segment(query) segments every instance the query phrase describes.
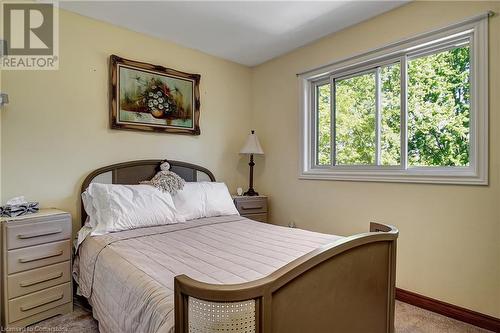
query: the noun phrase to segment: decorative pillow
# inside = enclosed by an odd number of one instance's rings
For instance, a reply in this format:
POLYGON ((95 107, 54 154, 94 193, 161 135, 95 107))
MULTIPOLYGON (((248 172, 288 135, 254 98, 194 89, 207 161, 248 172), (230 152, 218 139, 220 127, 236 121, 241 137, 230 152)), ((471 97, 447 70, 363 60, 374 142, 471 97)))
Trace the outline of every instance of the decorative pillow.
POLYGON ((83 204, 89 216, 89 221, 93 229, 91 235, 100 235, 112 232, 143 227, 176 223, 180 220, 183 221, 177 214, 171 195, 160 191, 149 185, 128 185, 102 184, 92 183, 86 191, 86 196, 87 206, 83 204), (89 202, 90 200, 92 204, 90 207, 89 202))
POLYGON ((239 215, 227 187, 224 183, 210 182, 186 182, 183 189, 177 192, 173 197, 177 212, 183 219, 188 220, 214 216, 231 215, 239 215))

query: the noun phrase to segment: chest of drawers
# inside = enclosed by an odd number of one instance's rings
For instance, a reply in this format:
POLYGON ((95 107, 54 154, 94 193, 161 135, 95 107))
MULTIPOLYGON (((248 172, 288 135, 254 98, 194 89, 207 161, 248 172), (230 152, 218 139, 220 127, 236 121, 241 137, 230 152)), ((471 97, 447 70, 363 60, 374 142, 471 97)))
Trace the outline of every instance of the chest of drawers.
POLYGON ((2 280, 1 297, 1 320, 4 328, 20 328, 59 314, 64 314, 72 311, 71 246, 71 217, 69 213, 53 209, 46 209, 37 213, 13 218, 1 218, 1 245, 2 253, 1 276, 2 280))

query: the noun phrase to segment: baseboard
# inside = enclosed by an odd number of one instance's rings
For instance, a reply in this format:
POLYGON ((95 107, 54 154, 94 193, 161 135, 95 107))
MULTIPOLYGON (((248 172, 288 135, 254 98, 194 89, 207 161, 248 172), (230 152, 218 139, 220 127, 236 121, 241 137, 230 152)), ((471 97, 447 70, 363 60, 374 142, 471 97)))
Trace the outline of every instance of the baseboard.
POLYGON ((487 315, 434 299, 402 289, 396 288, 396 299, 403 302, 458 320, 464 322, 495 332, 500 332, 500 319, 487 315))

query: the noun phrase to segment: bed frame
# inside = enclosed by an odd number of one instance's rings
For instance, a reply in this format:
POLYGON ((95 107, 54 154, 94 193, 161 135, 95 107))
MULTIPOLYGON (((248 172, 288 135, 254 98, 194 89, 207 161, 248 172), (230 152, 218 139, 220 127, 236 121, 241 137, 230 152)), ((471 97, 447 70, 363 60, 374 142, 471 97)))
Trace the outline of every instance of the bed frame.
MULTIPOLYGON (((350 333, 394 333, 395 284, 397 228, 382 224, 370 223, 370 232, 354 235, 324 246, 297 259, 264 278, 243 284, 221 285, 203 283, 192 279, 185 275, 175 277, 175 333, 241 333, 246 332, 271 333, 325 333, 329 332, 350 333)), ((140 160, 106 166, 91 173, 83 182, 82 193, 92 181, 119 184, 136 184, 140 181, 150 179, 157 171, 162 160, 140 160)), ((168 160, 173 170, 187 181, 216 180, 208 169, 188 163, 168 160)), ((87 217, 82 205, 82 225, 87 217)))

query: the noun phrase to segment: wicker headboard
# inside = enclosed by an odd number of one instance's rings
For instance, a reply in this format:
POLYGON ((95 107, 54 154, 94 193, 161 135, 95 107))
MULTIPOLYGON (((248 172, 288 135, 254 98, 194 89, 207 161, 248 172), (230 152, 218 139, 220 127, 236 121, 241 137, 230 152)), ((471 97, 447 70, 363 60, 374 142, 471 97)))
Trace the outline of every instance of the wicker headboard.
MULTIPOLYGON (((151 179, 159 170, 159 166, 164 160, 138 160, 120 163, 103 167, 93 171, 86 177, 82 184, 81 193, 85 191, 92 182, 112 184, 128 184, 130 185, 137 184, 141 181, 151 179)), ((168 160, 171 166, 170 170, 176 173, 188 182, 203 181, 215 181, 215 178, 211 171, 203 167, 196 165, 184 162, 168 160)), ((87 215, 84 209, 82 201, 81 208, 81 221, 82 227, 85 222, 87 215)))

